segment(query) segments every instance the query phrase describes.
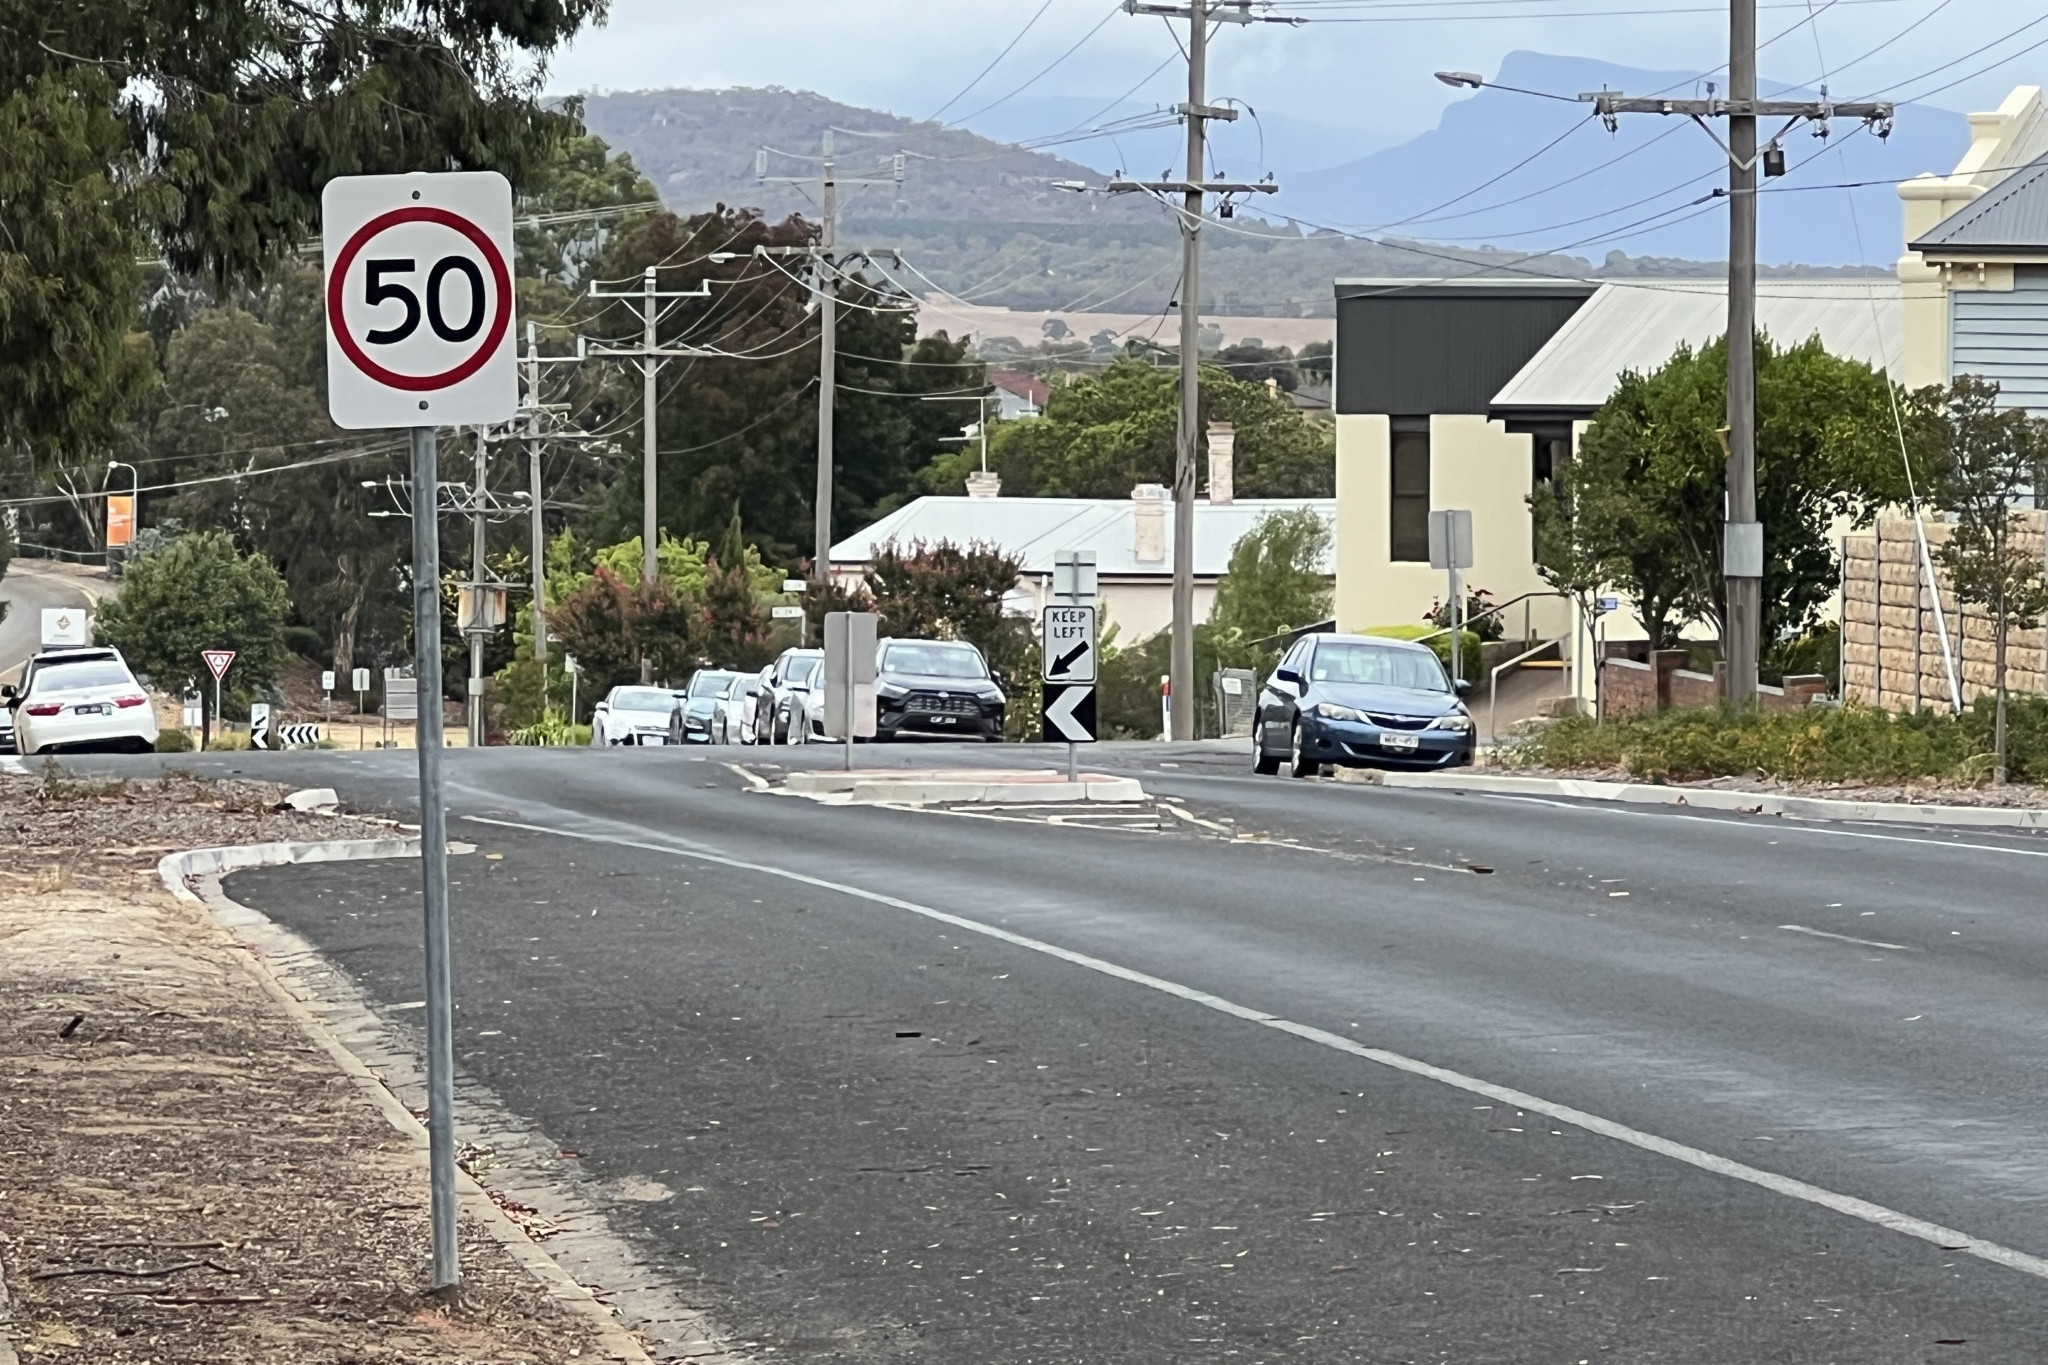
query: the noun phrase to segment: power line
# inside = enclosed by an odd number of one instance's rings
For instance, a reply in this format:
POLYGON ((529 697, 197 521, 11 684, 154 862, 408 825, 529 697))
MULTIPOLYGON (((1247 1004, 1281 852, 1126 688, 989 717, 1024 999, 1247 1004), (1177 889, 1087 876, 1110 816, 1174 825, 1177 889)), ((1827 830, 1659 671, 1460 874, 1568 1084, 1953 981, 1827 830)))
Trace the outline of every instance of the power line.
POLYGON ((963 88, 926 118, 923 122, 931 122, 971 91, 1000 64, 1034 27, 1051 6, 1052 0, 1045 0, 1023 27, 985 67, 963 88))

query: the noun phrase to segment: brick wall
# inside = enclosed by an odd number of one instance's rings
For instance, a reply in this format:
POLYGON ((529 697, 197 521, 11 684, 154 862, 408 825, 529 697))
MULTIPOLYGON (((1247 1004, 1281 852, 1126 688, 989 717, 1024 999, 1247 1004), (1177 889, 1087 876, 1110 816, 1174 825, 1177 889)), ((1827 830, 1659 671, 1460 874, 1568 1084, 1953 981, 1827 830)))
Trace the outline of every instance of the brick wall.
MULTIPOLYGON (((1949 710, 1949 692, 1935 594, 1926 584, 1912 518, 1884 517, 1869 531, 1845 537, 1843 549, 1844 698, 1897 711, 1949 710)), ((1959 603, 1934 564, 1940 606, 1965 705, 1995 687, 1995 650, 1990 619, 1980 610, 1959 603)), ((2008 630, 2008 689, 2022 693, 2048 692, 2048 634, 2039 622, 2015 622, 2008 630)), ((2044 513, 2026 510, 2015 544, 2024 553, 2042 555, 2044 513)), ((1930 552, 1945 542, 1953 530, 1947 523, 1923 521, 1930 552)))
MULTIPOLYGON (((1651 653, 1649 663, 1616 657, 1603 661, 1602 702, 1605 718, 1618 719, 1674 708, 1707 708, 1722 704, 1724 670, 1720 665, 1712 675, 1677 667, 1687 656, 1685 651, 1668 650, 1651 653)), ((1758 706, 1767 711, 1798 709, 1810 705, 1814 697, 1827 693, 1827 680, 1821 675, 1786 676, 1781 687, 1758 686, 1758 706)))

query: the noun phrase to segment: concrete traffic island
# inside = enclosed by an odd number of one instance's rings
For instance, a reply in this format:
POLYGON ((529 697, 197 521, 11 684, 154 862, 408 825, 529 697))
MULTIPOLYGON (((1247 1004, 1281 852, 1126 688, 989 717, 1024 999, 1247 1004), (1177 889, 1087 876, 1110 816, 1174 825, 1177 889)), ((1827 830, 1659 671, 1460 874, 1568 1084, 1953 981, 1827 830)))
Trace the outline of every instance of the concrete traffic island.
POLYGON ((834 804, 1033 804, 1079 802, 1132 802, 1145 800, 1145 792, 1136 778, 1083 771, 1070 783, 1059 770, 978 769, 858 769, 850 771, 793 772, 783 781, 786 792, 834 804))

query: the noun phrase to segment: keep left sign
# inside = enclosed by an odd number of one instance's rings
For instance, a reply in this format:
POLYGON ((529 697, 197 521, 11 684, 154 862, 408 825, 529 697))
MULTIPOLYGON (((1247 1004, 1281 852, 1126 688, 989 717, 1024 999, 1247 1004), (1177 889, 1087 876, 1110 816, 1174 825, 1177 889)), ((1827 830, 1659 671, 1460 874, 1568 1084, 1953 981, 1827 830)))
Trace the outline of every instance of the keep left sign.
POLYGON ((329 403, 332 420, 345 429, 484 424, 512 419, 518 404, 514 314, 512 197, 508 180, 493 171, 339 177, 326 184, 322 195, 329 403))

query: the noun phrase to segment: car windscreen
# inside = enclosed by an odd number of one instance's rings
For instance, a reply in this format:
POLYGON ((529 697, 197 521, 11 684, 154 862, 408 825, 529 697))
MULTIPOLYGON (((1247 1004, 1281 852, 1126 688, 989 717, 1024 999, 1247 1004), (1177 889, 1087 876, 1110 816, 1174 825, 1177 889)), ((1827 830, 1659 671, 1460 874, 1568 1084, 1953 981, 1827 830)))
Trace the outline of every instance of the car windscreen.
POLYGON ((792 685, 809 686, 814 682, 814 675, 820 674, 823 660, 815 658, 792 660, 786 674, 786 681, 792 685))
POLYGON ((1359 684, 1434 691, 1449 691, 1445 672, 1433 653, 1354 642, 1321 642, 1316 647, 1310 669, 1312 683, 1359 684))
POLYGON ((707 698, 719 695, 734 675, 721 671, 707 671, 700 671, 693 676, 690 682, 687 695, 692 698, 707 698))
POLYGON ((894 643, 885 648, 881 669, 886 672, 964 679, 982 679, 988 676, 980 654, 970 646, 934 643, 894 643))
POLYGON ((732 699, 755 695, 760 690, 761 682, 757 675, 738 676, 728 683, 720 695, 732 699))
POLYGON ((44 665, 35 671, 30 692, 39 695, 75 689, 134 686, 134 681, 126 668, 121 663, 109 661, 85 661, 44 665))
POLYGON ((667 712, 672 709, 675 699, 673 693, 663 689, 651 688, 620 688, 611 695, 611 707, 616 710, 635 710, 667 712))

